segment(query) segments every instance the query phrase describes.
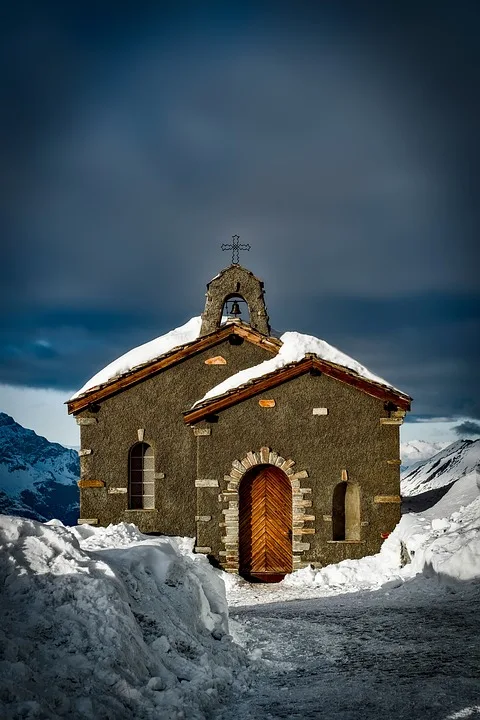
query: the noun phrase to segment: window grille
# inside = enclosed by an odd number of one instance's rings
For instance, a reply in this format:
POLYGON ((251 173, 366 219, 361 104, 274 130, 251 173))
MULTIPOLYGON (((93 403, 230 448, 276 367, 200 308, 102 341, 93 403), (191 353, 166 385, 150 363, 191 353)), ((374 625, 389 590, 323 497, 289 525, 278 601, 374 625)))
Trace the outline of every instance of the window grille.
POLYGON ((153 449, 147 443, 138 443, 131 448, 129 458, 129 509, 154 509, 154 456, 153 449))

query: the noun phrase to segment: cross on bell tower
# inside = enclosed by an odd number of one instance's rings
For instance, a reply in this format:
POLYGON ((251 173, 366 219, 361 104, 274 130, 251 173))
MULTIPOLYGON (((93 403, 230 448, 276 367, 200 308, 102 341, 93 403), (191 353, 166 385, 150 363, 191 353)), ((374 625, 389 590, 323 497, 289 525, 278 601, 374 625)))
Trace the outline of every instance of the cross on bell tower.
POLYGON ((249 251, 251 248, 250 244, 240 244, 239 242, 240 236, 236 234, 232 236, 232 243, 228 244, 224 243, 221 246, 222 251, 227 250, 232 250, 232 264, 236 265, 239 264, 239 251, 249 251))

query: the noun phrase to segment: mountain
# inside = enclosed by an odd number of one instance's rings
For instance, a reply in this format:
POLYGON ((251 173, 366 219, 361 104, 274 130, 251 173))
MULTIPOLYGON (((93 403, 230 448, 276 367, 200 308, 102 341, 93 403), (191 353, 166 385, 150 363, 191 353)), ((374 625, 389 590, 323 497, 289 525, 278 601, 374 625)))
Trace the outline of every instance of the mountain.
POLYGON ((400 449, 401 463, 402 470, 417 463, 427 460, 447 447, 451 443, 447 442, 430 442, 422 440, 414 440, 401 443, 400 449))
POLYGON ((409 497, 445 489, 455 481, 469 473, 476 471, 480 474, 480 439, 476 440, 459 440, 445 448, 426 461, 420 462, 408 468, 402 473, 401 484, 402 496, 409 497))
POLYGON ((80 474, 78 453, 57 443, 52 443, 30 430, 23 427, 7 414, 0 412, 0 513, 5 514, 19 515, 42 521, 56 517, 66 524, 76 524, 79 512, 79 495, 77 483, 80 474))

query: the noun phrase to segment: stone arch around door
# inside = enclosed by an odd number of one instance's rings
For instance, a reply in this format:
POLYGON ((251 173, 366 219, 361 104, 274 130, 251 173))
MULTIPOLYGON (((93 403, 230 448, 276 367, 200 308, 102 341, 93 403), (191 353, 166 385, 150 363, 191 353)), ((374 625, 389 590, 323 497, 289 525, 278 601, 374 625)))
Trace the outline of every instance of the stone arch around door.
POLYGON ((222 540, 225 550, 221 551, 221 556, 226 559, 222 563, 225 570, 234 573, 239 573, 239 489, 241 480, 247 471, 259 465, 272 465, 283 471, 290 481, 292 492, 292 559, 294 571, 300 567, 303 560, 303 552, 310 550, 310 543, 305 541, 309 535, 315 534, 315 528, 306 526, 315 520, 315 516, 311 514, 311 488, 302 486, 301 481, 308 478, 308 471, 296 469, 296 464, 294 460, 284 458, 274 451, 267 447, 263 447, 258 451, 249 451, 242 460, 234 460, 228 476, 224 476, 228 487, 219 497, 224 506, 222 512, 224 519, 220 526, 225 530, 222 540))

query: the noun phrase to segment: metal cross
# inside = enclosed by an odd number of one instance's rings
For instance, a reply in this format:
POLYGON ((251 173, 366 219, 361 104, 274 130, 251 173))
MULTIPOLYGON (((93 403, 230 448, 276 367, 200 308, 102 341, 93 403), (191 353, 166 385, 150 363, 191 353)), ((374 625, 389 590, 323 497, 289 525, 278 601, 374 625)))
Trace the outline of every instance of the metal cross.
POLYGON ((227 250, 232 250, 232 264, 239 264, 239 251, 242 250, 250 251, 251 247, 249 244, 239 244, 239 235, 232 235, 232 244, 226 244, 224 242, 221 246, 222 251, 227 250))

